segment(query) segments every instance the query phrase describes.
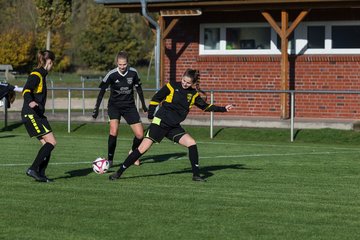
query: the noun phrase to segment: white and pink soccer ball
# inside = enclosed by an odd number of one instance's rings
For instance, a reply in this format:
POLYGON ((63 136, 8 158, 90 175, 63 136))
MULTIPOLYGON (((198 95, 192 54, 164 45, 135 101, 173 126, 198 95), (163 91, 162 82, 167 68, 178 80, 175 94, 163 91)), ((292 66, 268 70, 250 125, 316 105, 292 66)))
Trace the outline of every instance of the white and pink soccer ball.
POLYGON ((109 161, 104 158, 100 157, 99 157, 93 161, 92 165, 93 167, 93 171, 98 174, 103 174, 107 172, 109 168, 109 161))

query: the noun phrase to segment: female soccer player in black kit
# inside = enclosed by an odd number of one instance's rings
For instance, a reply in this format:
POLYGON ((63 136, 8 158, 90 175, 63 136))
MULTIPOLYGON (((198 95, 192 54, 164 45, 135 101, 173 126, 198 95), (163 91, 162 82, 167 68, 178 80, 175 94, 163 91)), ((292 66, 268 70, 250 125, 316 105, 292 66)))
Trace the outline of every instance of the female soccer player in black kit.
POLYGON ((36 69, 31 72, 23 88, 23 94, 24 101, 21 114, 26 129, 30 137, 35 137, 40 141, 42 145, 33 163, 26 172, 27 175, 40 182, 49 182, 53 181, 44 174, 50 160, 51 153, 56 144, 56 140, 52 132, 49 122, 44 114, 47 95, 46 77, 48 73, 52 68, 55 60, 55 56, 53 52, 46 50, 44 51, 38 51, 37 57, 38 65, 36 69))
POLYGON ((232 108, 232 105, 228 105, 224 107, 217 106, 206 103, 198 93, 202 91, 199 88, 199 73, 197 70, 187 69, 184 74, 181 82, 174 82, 168 83, 155 94, 151 100, 148 113, 148 118, 152 120, 145 137, 137 149, 134 150, 125 160, 117 172, 109 176, 109 180, 115 180, 121 177, 122 173, 129 167, 141 156, 149 149, 154 142, 159 143, 165 137, 188 148, 189 154, 189 158, 191 163, 193 175, 192 179, 195 181, 206 181, 200 176, 199 169, 198 151, 195 140, 181 127, 180 123, 185 120, 189 112, 190 108, 194 105, 205 111, 226 112, 232 108), (162 104, 158 111, 155 114, 155 109, 161 102, 162 104))
MULTIPOLYGON (((135 105, 134 96, 134 85, 139 96, 142 106, 144 112, 147 112, 147 108, 145 102, 140 80, 135 68, 128 67, 128 54, 121 50, 116 57, 116 62, 118 67, 110 71, 104 78, 99 86, 100 90, 92 117, 96 119, 99 112, 99 107, 107 88, 110 86, 110 95, 108 103, 108 114, 110 121, 110 131, 108 141, 108 161, 112 167, 116 147, 118 131, 121 115, 130 126, 135 136, 133 142, 131 151, 137 148, 142 141, 144 132, 140 117, 135 105)), ((140 166, 140 162, 138 159, 135 164, 140 166)))

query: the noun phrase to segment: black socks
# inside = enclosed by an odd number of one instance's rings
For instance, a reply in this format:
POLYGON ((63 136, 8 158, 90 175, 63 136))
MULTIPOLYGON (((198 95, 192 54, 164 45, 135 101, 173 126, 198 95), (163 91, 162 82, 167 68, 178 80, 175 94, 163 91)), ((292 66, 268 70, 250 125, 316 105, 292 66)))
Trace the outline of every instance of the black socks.
POLYGON ((132 147, 131 149, 133 150, 138 148, 141 143, 143 139, 144 138, 139 139, 135 137, 134 136, 132 147))
POLYGON ((189 159, 192 167, 192 171, 194 176, 199 176, 200 171, 199 170, 199 159, 198 154, 197 145, 193 145, 189 147, 188 146, 189 154, 189 159))
POLYGON ((113 160, 116 147, 117 141, 117 136, 109 135, 108 142, 108 160, 111 161, 113 160))
POLYGON ((50 159, 50 156, 51 152, 54 148, 54 146, 53 145, 49 143, 45 143, 40 149, 33 163, 30 168, 31 169, 37 171, 39 170, 41 166, 44 166, 44 161, 47 161, 45 168, 46 168, 47 164, 48 164, 47 158, 50 159))
POLYGON ((121 174, 129 167, 134 164, 135 161, 141 157, 139 156, 143 156, 142 155, 139 151, 138 149, 134 149, 132 153, 128 155, 128 156, 121 166, 117 172, 120 174, 121 174))
POLYGON ((50 160, 51 154, 49 154, 40 165, 39 168, 40 177, 41 176, 45 176, 45 171, 47 167, 50 160))

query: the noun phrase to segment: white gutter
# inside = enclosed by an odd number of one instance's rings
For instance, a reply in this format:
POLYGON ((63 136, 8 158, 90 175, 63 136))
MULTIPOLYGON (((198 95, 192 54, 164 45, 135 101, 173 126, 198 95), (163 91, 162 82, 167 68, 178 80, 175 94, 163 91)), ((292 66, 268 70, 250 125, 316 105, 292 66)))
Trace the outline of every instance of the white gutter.
POLYGON ((156 29, 156 40, 155 59, 155 67, 156 85, 156 89, 160 89, 160 49, 161 41, 160 43, 161 37, 160 27, 159 24, 148 15, 147 10, 146 0, 140 0, 141 2, 142 10, 142 14, 156 29))

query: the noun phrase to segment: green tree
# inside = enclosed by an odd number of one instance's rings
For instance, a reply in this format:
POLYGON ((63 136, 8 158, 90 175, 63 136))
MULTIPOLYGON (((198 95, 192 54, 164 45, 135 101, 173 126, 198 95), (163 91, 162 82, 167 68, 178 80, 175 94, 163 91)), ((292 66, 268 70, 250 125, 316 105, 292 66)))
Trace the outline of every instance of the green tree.
MULTIPOLYGON (((120 14, 118 10, 104 7, 100 5, 89 4, 87 11, 87 16, 88 22, 80 36, 80 47, 79 51, 81 59, 87 66, 100 71, 108 70, 114 67, 115 57, 116 53, 121 50, 124 50, 128 52, 130 56, 130 64, 132 65, 145 58, 149 54, 144 49, 142 35, 133 30, 134 15, 128 14, 120 14)), ((148 40, 152 46, 152 37, 148 40)), ((146 24, 142 22, 145 28, 146 24)))
POLYGON ((50 50, 51 34, 54 29, 60 28, 63 24, 67 22, 71 14, 71 10, 72 10, 71 6, 72 0, 36 0, 36 5, 38 12, 38 22, 40 27, 46 29, 47 35, 46 45, 46 49, 50 50))
POLYGON ((18 29, 9 29, 9 30, 0 34, 0 63, 9 64, 13 65, 14 69, 26 69, 29 62, 33 62, 34 58, 34 37, 33 33, 29 32, 25 33, 18 29))

